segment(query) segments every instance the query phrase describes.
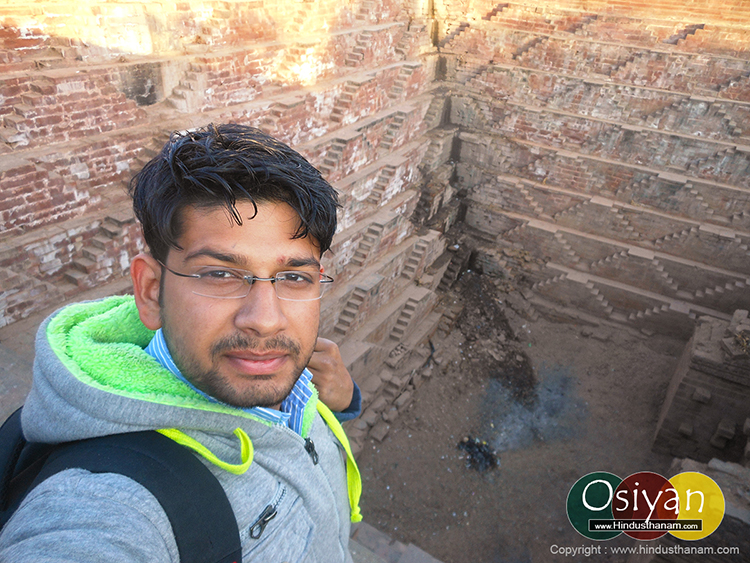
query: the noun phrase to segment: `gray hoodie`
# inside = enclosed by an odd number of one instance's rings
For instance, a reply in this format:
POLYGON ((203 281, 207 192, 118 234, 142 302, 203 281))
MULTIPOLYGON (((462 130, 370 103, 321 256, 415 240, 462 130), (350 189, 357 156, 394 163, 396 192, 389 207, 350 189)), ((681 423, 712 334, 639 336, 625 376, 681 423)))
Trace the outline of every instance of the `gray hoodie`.
MULTIPOLYGON (((64 308, 43 323, 37 335, 33 385, 24 407, 22 422, 25 437, 31 441, 54 443, 146 429, 174 429, 170 436, 197 449, 205 448, 199 457, 220 481, 233 508, 240 532, 244 561, 351 562, 348 546, 350 519, 358 521, 359 476, 342 429, 314 394, 304 411, 302 437, 286 427, 265 423, 242 411, 207 401, 173 376, 143 351, 153 333, 141 324, 132 297, 115 297, 64 308), (270 503, 278 511, 257 539, 250 536, 250 529, 270 503), (316 466, 305 449, 305 437, 313 439, 320 461, 316 466), (252 452, 240 447, 243 434, 250 439, 252 452)), ((26 562, 53 561, 102 562, 176 562, 180 560, 169 522, 156 499, 138 483, 117 474, 93 474, 77 468, 58 473, 33 490, 0 534, 0 561, 26 562)), ((205 517, 211 518, 212 507, 205 506, 205 517)))

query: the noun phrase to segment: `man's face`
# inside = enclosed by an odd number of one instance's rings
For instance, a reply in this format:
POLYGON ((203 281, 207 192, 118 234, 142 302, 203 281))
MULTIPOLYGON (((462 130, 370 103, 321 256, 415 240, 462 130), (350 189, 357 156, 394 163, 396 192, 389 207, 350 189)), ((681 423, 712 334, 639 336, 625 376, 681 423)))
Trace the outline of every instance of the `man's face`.
MULTIPOLYGON (((171 354, 184 376, 198 388, 221 401, 239 407, 265 406, 276 407, 290 392, 313 352, 318 332, 320 301, 290 301, 278 300, 273 283, 255 282, 246 297, 223 299, 196 295, 193 291, 197 280, 180 277, 164 270, 160 298, 161 325, 171 354)), ((304 271, 316 275, 320 272, 319 249, 311 238, 291 239, 299 226, 299 216, 286 203, 259 203, 257 215, 253 218, 254 208, 250 202, 237 202, 237 208, 243 219, 242 227, 232 223, 224 208, 186 208, 182 214, 183 233, 179 240, 182 250, 170 250, 165 265, 178 272, 190 274, 206 266, 230 267, 249 271, 257 277, 270 278, 282 271, 304 271)))

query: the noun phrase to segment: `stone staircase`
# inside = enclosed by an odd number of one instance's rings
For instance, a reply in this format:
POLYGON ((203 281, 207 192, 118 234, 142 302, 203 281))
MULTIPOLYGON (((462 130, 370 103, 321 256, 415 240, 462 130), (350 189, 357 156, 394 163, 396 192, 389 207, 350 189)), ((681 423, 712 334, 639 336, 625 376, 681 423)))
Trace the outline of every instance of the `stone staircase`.
POLYGON ((351 107, 355 96, 362 84, 352 81, 347 81, 344 87, 344 90, 337 99, 331 112, 330 119, 335 122, 342 123, 346 113, 351 107))
POLYGON ((468 262, 470 255, 470 251, 463 248, 461 248, 455 251, 447 268, 438 286, 439 291, 448 291, 453 285, 458 278, 468 262))
POLYGON ((439 43, 439 48, 444 48, 447 46, 457 37, 464 31, 470 27, 470 24, 467 22, 461 22, 459 25, 443 38, 439 43))
POLYGON ((369 226, 365 234, 359 244, 351 261, 356 267, 362 267, 367 259, 372 249, 377 245, 378 241, 382 235, 384 225, 376 223, 369 226))
POLYGON ((651 317, 649 316, 657 315, 664 312, 669 311, 669 306, 665 304, 661 304, 663 305, 656 306, 640 311, 633 313, 631 313, 628 317, 629 320, 641 319, 651 317))
POLYGON ((628 254, 626 250, 618 250, 617 252, 595 261, 590 264, 589 267, 592 271, 596 269, 610 264, 614 262, 622 259, 627 258, 628 254))
POLYGON ((46 77, 41 77, 29 84, 30 90, 20 97, 21 103, 13 104, 11 111, 5 114, 2 118, 2 128, 0 128, 0 141, 1 141, 13 147, 20 147, 28 145, 30 141, 27 134, 28 125, 24 122, 27 116, 36 116, 39 110, 34 107, 41 105, 39 101, 45 95, 51 94, 55 89, 54 83, 46 77))
POLYGON ((580 262, 581 258, 573 249, 569 243, 564 236, 562 232, 559 231, 554 233, 554 238, 563 248, 565 253, 574 264, 580 262))
POLYGON ((322 163, 319 167, 321 174, 325 177, 330 176, 339 164, 342 158, 344 150, 347 144, 346 141, 339 139, 334 139, 326 153, 322 163))
POLYGON ((424 33, 426 29, 426 25, 422 24, 423 25, 412 23, 407 31, 404 32, 393 50, 399 57, 407 58, 409 54, 410 49, 409 47, 413 40, 424 33))
POLYGON ((419 303, 415 298, 409 298, 402 308, 395 325, 390 333, 390 339, 400 342, 409 326, 419 303))
POLYGON ((679 286, 666 270, 664 266, 658 259, 654 258, 651 262, 653 266, 659 273, 659 275, 663 281, 668 287, 674 291, 679 291, 679 286))
POLYGON ((740 74, 733 77, 721 83, 714 86, 714 90, 718 93, 720 93, 736 84, 741 83, 747 83, 750 79, 750 68, 740 74))
POLYGON ((78 256, 74 258, 70 266, 64 273, 64 280, 71 284, 80 290, 94 287, 117 276, 121 276, 129 263, 126 250, 121 248, 121 242, 124 230, 130 225, 135 224, 135 217, 128 207, 115 212, 111 213, 104 218, 99 228, 99 232, 83 246, 78 256), (125 251, 125 264, 115 263, 114 257, 119 251, 125 251))
POLYGON ((541 216, 546 215, 544 208, 539 204, 531 194, 527 188, 523 186, 519 186, 518 189, 519 192, 528 205, 534 212, 537 216, 541 216))
POLYGON ((622 231, 621 235, 623 239, 638 239, 640 235, 636 231, 620 208, 613 206, 610 209, 610 213, 614 214, 614 224, 622 231))
POLYGON ((401 67, 392 87, 388 90, 388 97, 393 100, 397 100, 402 99, 405 95, 409 79, 414 72, 422 66, 418 63, 412 63, 410 64, 405 64, 401 67))
POLYGON ((692 24, 687 26, 683 29, 668 38, 663 40, 663 43, 667 44, 676 45, 681 41, 685 40, 688 36, 693 35, 699 30, 705 29, 705 24, 692 24))
POLYGON ((728 115, 730 110, 728 104, 721 103, 711 104, 716 107, 716 114, 725 126, 728 132, 732 136, 739 136, 743 134, 743 130, 737 126, 737 122, 732 117, 728 115))
POLYGON ((367 292, 363 289, 356 286, 352 293, 340 315, 337 323, 334 328, 334 330, 337 334, 346 335, 350 328, 354 324, 359 312, 361 306, 367 296, 367 292))
POLYGON ((706 295, 722 294, 728 291, 734 291, 738 289, 745 290, 747 289, 747 284, 739 281, 736 281, 732 283, 727 283, 723 285, 716 285, 712 287, 707 287, 702 290, 696 290, 695 295, 698 299, 706 295))
POLYGON ((582 17, 576 22, 569 27, 563 30, 566 33, 577 35, 581 35, 585 27, 589 25, 593 22, 597 20, 599 16, 596 14, 589 14, 582 17))
POLYGON ((652 112, 642 115, 642 119, 645 124, 646 125, 651 127, 656 126, 663 116, 669 113, 683 111, 688 107, 690 100, 686 97, 681 97, 676 99, 670 103, 652 112))
POLYGON ((367 47, 372 40, 373 32, 369 30, 366 30, 358 35, 356 43, 351 52, 347 53, 345 60, 345 65, 349 67, 356 67, 361 65, 364 60, 367 47))
POLYGON ((589 200, 585 200, 574 204, 567 208, 560 211, 553 215, 553 219, 558 222, 561 218, 574 216, 580 211, 590 204, 589 200))
POLYGON ((502 12, 505 8, 510 5, 507 3, 502 3, 497 5, 489 12, 483 16, 482 15, 482 20, 488 21, 492 21, 492 18, 496 16, 497 14, 502 12))
POLYGON ((374 10, 377 3, 373 0, 364 0, 360 5, 358 12, 355 16, 355 20, 359 22, 371 22, 371 14, 374 10))
POLYGON ((653 240, 652 243, 656 248, 665 243, 673 240, 677 240, 679 241, 687 239, 689 236, 697 234, 699 228, 695 227, 691 227, 677 232, 668 234, 653 240))
POLYGON ((685 168, 686 171, 699 171, 703 167, 707 167, 718 168, 722 160, 729 159, 737 152, 735 147, 731 146, 718 149, 713 155, 698 158, 689 162, 685 168))
POLYGON ((380 205, 387 186, 388 186, 395 175, 397 168, 392 165, 386 165, 380 172, 376 181, 373 189, 367 199, 368 203, 375 206, 379 206, 380 205))
POLYGON ((181 113, 189 113, 198 111, 204 99, 205 81, 205 75, 200 66, 190 62, 189 67, 167 100, 169 104, 181 113))
POLYGON ((406 119, 406 114, 401 111, 397 111, 393 119, 389 124, 380 146, 384 151, 389 152, 392 148, 395 140, 401 137, 400 132, 406 119))
POLYGON ((454 130, 434 130, 434 134, 430 134, 430 143, 422 160, 422 168, 427 172, 437 169, 442 164, 443 160, 441 159, 446 143, 451 143, 454 135, 454 130))
POLYGON ((436 94, 433 98, 423 119, 424 122, 428 130, 440 126, 446 102, 444 95, 436 94))
POLYGON ((614 309, 609 303, 602 293, 595 286, 591 281, 585 283, 585 287, 589 290, 591 294, 595 299, 601 306, 604 312, 608 315, 612 313, 614 309))
POLYGON ((513 59, 520 62, 524 60, 524 57, 528 58, 527 55, 530 56, 533 54, 532 50, 539 45, 548 39, 548 37, 537 36, 526 42, 522 45, 516 49, 512 56, 513 59))
POLYGON ((426 250, 428 246, 426 242, 420 239, 416 243, 405 264, 401 274, 401 277, 409 279, 414 279, 424 256, 426 250))
POLYGON ((413 544, 404 544, 391 538, 365 522, 361 522, 352 526, 349 546, 354 563, 441 563, 439 561, 413 544))
POLYGON ((480 86, 483 76, 488 72, 491 67, 488 63, 474 67, 471 67, 465 71, 459 71, 457 74, 457 81, 467 85, 467 90, 477 95, 480 95, 480 86))

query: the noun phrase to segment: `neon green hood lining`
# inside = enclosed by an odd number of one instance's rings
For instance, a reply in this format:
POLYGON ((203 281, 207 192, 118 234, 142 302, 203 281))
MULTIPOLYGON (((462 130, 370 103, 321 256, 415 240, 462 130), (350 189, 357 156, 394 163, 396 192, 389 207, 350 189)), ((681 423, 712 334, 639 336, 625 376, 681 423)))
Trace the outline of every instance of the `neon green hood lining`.
MULTIPOLYGON (((98 301, 79 303, 68 306, 59 312, 48 325, 47 334, 50 346, 62 363, 79 381, 95 388, 126 397, 154 403, 229 414, 255 420, 269 426, 273 424, 240 409, 207 400, 169 372, 144 350, 155 334, 141 323, 133 296, 114 296, 98 301)), ((313 394, 304 411, 302 429, 302 436, 307 436, 316 412, 317 391, 311 383, 313 394)))

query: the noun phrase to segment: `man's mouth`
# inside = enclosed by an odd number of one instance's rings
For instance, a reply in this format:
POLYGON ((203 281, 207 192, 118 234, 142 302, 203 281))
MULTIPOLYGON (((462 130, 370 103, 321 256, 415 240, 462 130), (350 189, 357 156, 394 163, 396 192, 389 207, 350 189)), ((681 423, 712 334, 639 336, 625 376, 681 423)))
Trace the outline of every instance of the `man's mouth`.
POLYGON ((224 356, 234 368, 243 375, 251 376, 264 375, 269 375, 279 370, 286 362, 289 359, 288 352, 282 351, 271 351, 255 352, 241 350, 243 351, 231 351, 224 353, 224 356))

